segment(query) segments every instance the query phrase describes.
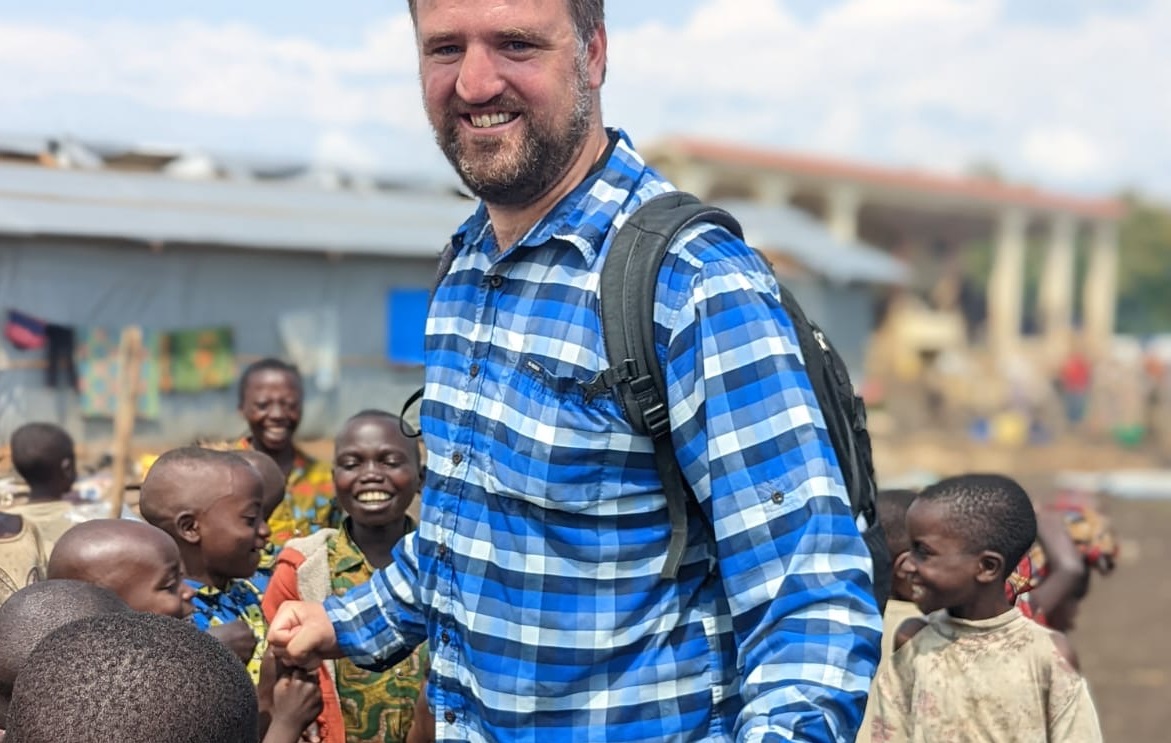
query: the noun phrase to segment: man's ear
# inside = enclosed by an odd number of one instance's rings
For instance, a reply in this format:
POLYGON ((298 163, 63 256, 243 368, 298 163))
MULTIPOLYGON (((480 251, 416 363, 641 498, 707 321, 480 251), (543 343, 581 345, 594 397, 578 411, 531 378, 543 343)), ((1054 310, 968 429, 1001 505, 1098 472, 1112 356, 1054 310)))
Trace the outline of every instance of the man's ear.
POLYGON ((978 582, 987 584, 997 582, 1003 582, 1005 579, 1005 558, 999 553, 991 550, 987 550, 978 555, 979 565, 978 572, 976 578, 978 582))
POLYGON ((587 71, 590 89, 598 90, 605 81, 607 69, 607 60, 608 40, 605 25, 599 24, 586 46, 587 62, 587 71))
POLYGON ((192 545, 199 544, 201 540, 199 522, 194 512, 190 511, 181 511, 175 518, 174 522, 177 536, 185 542, 192 545))

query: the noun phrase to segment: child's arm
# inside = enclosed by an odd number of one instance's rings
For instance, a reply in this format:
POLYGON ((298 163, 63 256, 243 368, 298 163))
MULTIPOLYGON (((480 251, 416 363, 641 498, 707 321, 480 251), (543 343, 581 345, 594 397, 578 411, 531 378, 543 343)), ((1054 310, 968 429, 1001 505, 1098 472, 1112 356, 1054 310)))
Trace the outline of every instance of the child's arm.
POLYGON ((1048 730, 1048 740, 1066 743, 1103 743, 1099 720, 1085 681, 1075 670, 1058 665, 1053 671, 1050 687, 1048 730))
POLYGON ((406 737, 406 743, 436 743, 435 719, 431 712, 427 699, 427 682, 425 680, 417 698, 411 726, 406 737))
POLYGON ((228 623, 208 627, 206 631, 222 643, 246 664, 251 661, 257 640, 250 626, 241 618, 228 623))
POLYGON ((1063 515, 1059 512, 1049 509, 1042 509, 1038 515, 1037 540, 1044 551, 1048 573, 1038 585, 1026 594, 1026 598, 1033 610, 1044 616, 1052 612, 1067 598, 1074 595, 1086 574, 1085 560, 1068 532, 1063 515))

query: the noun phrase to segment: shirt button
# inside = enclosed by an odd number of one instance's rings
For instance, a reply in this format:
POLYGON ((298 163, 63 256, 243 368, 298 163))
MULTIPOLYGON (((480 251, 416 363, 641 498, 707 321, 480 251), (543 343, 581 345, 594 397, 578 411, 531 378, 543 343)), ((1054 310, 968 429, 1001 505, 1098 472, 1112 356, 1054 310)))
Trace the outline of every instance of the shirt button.
POLYGON ((450 642, 450 635, 448 631, 444 630, 440 636, 442 643, 446 644, 450 642))
POLYGON ((438 548, 438 555, 440 559, 446 558, 447 550, 446 545, 440 544, 438 548))
POLYGON ((471 365, 469 371, 469 375, 473 378, 477 377, 480 371, 480 366, 477 362, 471 365))
POLYGON ((452 455, 452 463, 457 466, 461 464, 463 460, 463 456, 461 452, 457 452, 452 455))
POLYGON ((771 499, 774 503, 779 505, 784 503, 785 496, 781 491, 777 491, 772 494, 771 499))
POLYGON ((453 711, 449 710, 444 713, 444 720, 449 724, 453 724, 456 719, 456 715, 453 711))
POLYGON ((504 281, 503 277, 499 275, 494 275, 490 277, 489 282, 490 286, 495 289, 499 289, 503 285, 504 281))

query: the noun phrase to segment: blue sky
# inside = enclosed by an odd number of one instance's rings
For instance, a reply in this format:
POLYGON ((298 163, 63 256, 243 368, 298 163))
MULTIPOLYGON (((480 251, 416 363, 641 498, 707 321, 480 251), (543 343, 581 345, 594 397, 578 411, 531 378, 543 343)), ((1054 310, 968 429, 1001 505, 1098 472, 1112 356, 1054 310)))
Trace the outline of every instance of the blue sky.
MULTIPOLYGON (((608 11, 612 66, 603 101, 607 119, 643 142, 670 134, 685 134, 947 172, 960 172, 975 162, 992 162, 1019 180, 1077 192, 1104 193, 1135 186, 1171 200, 1171 150, 1166 132, 1171 113, 1171 78, 1165 50, 1171 47, 1171 3, 1148 0, 610 0, 608 11)), ((0 136, 60 134, 283 160, 310 160, 379 172, 447 174, 420 111, 410 34, 403 0, 337 0, 333 2, 82 0, 0 1, 0 136)))

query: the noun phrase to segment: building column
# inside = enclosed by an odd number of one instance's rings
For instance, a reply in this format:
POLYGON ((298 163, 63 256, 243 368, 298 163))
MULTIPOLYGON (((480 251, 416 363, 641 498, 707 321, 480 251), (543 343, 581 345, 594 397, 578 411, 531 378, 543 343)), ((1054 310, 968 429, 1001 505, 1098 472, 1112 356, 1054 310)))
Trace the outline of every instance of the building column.
POLYGON ((1109 221, 1098 221, 1094 227, 1083 291, 1083 310, 1085 339, 1091 353, 1099 355, 1108 351, 1114 335, 1117 297, 1118 245, 1117 224, 1109 221))
POLYGON ((713 179, 710 170, 705 166, 687 162, 671 180, 679 190, 691 193, 701 200, 705 201, 709 199, 713 183, 713 179))
POLYGON ((776 175, 758 177, 755 186, 755 197, 762 204, 770 206, 784 206, 790 203, 794 189, 793 183, 787 177, 776 175))
POLYGON ((1018 208, 1005 208, 999 216, 994 259, 988 287, 988 339, 990 347, 997 356, 1003 357, 1014 351, 1019 345, 1022 316, 1024 281, 1024 254, 1026 243, 1027 217, 1024 211, 1018 208))
POLYGON ((828 230, 836 238, 844 242, 856 242, 858 231, 858 214, 861 200, 861 196, 858 189, 851 185, 844 184, 833 187, 828 193, 826 222, 828 230))
POLYGON ((1076 221, 1069 215, 1055 215, 1050 224, 1049 244, 1040 281, 1038 301, 1046 351, 1052 363, 1059 364, 1071 351, 1072 339, 1073 293, 1074 289, 1076 221))

